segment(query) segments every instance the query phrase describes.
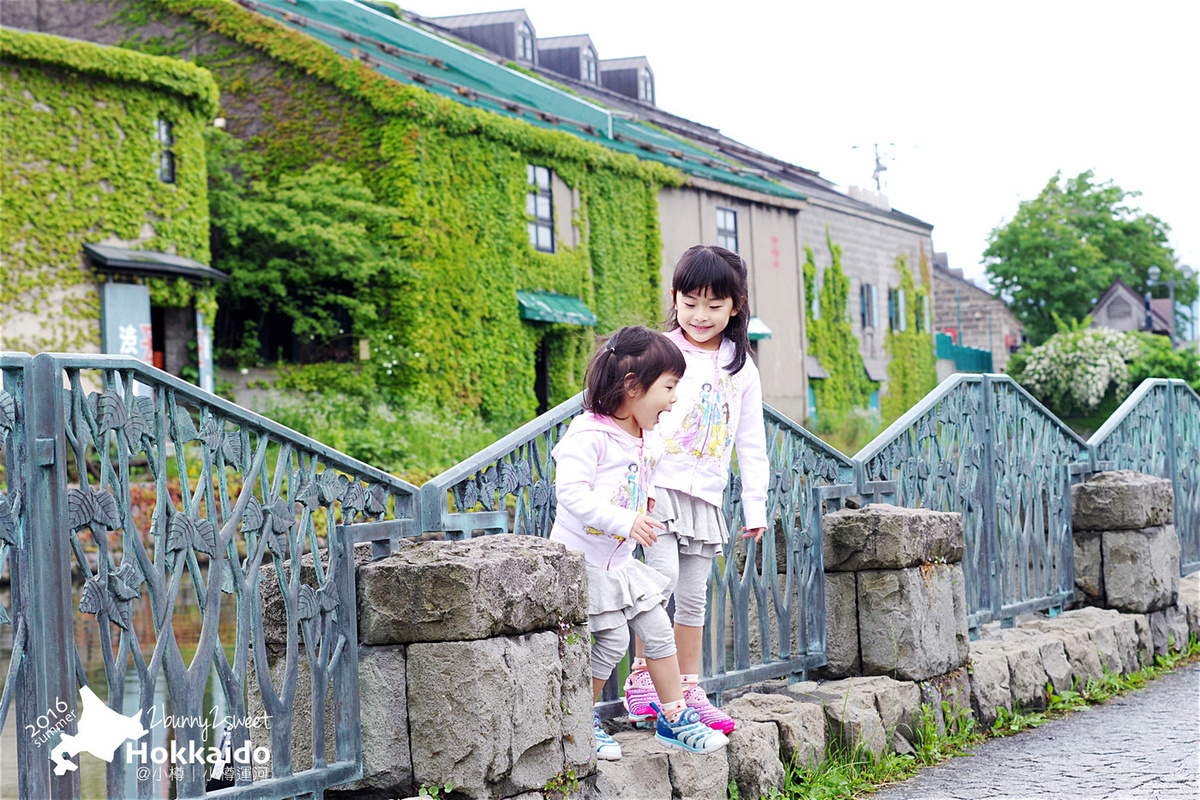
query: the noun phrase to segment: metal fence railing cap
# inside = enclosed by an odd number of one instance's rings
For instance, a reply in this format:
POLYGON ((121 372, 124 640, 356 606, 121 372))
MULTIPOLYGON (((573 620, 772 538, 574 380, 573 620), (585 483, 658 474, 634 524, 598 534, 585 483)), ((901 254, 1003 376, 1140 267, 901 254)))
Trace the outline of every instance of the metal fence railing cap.
POLYGON ((896 440, 927 413, 932 410, 948 395, 964 383, 982 383, 982 376, 978 374, 957 373, 941 383, 908 411, 898 418, 866 445, 852 459, 860 469, 896 440))
POLYGON ((987 374, 994 382, 1000 382, 1010 384, 1032 405, 1043 415, 1048 418, 1069 438, 1085 449, 1088 447, 1088 442, 1033 396, 1020 384, 1009 376, 1004 374, 987 374))
POLYGON ((471 476, 576 415, 582 410, 583 393, 580 392, 517 429, 491 445, 425 482, 421 488, 422 519, 425 531, 437 531, 446 530, 444 516, 448 511, 447 491, 461 481, 471 476))
POLYGON ((1088 444, 1093 448, 1097 448, 1105 442, 1125 421, 1148 394, 1160 387, 1169 386, 1186 387, 1189 393, 1200 402, 1200 398, 1185 381, 1177 379, 1153 378, 1147 378, 1133 391, 1117 409, 1088 440, 1088 444))
POLYGON ((129 356, 105 354, 73 354, 47 353, 34 357, 51 359, 58 366, 66 369, 113 370, 133 373, 149 384, 162 386, 176 391, 196 403, 205 405, 231 420, 235 420, 313 453, 320 457, 325 465, 359 478, 374 481, 401 495, 419 496, 419 487, 396 476, 344 454, 322 443, 214 394, 209 393, 190 383, 129 356))
POLYGON ((801 438, 810 446, 821 454, 838 462, 840 468, 849 469, 854 469, 854 460, 831 445, 825 442, 804 427, 764 402, 763 406, 765 420, 774 421, 789 432, 801 438))

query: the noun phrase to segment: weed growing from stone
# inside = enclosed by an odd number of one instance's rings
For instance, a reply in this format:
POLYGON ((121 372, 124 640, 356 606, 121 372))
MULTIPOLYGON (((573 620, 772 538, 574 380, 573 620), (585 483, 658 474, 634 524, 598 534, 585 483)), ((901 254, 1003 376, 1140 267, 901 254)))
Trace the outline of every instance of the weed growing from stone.
POLYGON ((444 797, 453 791, 453 784, 448 780, 444 785, 438 786, 421 786, 418 792, 418 796, 434 798, 434 800, 438 800, 444 797))

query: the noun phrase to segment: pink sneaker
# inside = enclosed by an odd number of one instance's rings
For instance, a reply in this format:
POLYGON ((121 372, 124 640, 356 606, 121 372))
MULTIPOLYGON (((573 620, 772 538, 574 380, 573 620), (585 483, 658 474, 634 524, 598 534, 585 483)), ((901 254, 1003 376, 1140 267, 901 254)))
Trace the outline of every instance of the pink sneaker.
POLYGON ((630 673, 625 683, 624 690, 624 704, 629 716, 630 720, 641 727, 645 723, 653 723, 657 717, 657 712, 650 704, 661 705, 648 670, 638 670, 630 673))
POLYGON ((713 729, 728 735, 736 729, 736 723, 732 718, 710 703, 704 691, 698 686, 693 686, 684 693, 684 698, 689 708, 696 709, 699 713, 701 722, 713 729))

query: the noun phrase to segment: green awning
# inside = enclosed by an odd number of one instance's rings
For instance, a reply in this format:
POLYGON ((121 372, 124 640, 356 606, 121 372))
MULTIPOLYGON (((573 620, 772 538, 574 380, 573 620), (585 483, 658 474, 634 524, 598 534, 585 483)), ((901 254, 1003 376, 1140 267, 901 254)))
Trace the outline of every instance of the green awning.
POLYGON ((560 323, 583 326, 595 326, 599 318, 577 297, 542 291, 516 291, 521 319, 542 322, 560 323))
POLYGON ((748 324, 748 336, 750 340, 771 339, 772 333, 768 326, 760 319, 756 316, 752 316, 748 324))

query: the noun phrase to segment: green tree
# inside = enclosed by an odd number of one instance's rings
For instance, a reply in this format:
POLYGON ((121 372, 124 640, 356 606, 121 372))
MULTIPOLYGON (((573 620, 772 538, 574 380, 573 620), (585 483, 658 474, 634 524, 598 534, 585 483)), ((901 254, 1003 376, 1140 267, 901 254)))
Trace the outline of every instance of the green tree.
MULTIPOLYGON (((1021 202, 1014 219, 992 231, 983 257, 993 289, 1011 300, 1012 312, 1024 323, 1026 335, 1037 345, 1055 333, 1054 314, 1064 319, 1080 319, 1089 314, 1104 290, 1118 277, 1141 294, 1148 287, 1148 270, 1155 265, 1161 270, 1160 280, 1183 278, 1174 252, 1167 242, 1168 224, 1126 202, 1141 193, 1125 191, 1111 181, 1096 182, 1092 171, 1087 171, 1064 181, 1057 172, 1035 200, 1021 202)), ((1196 285, 1190 282, 1176 285, 1176 299, 1181 309, 1196 299, 1196 285)), ((1157 286, 1151 290, 1157 296, 1165 296, 1167 287, 1157 286)))
MULTIPOLYGON (((321 346, 341 338, 366 337, 387 310, 380 304, 381 289, 393 289, 414 279, 414 274, 400 256, 394 230, 403 221, 399 211, 379 204, 361 176, 335 164, 319 163, 300 173, 286 173, 271 179, 255 179, 261 166, 255 155, 244 152, 232 137, 220 133, 210 134, 210 205, 213 264, 231 275, 221 298, 221 314, 261 327, 272 312, 288 318, 294 334, 321 346)), ((237 336, 243 332, 240 325, 234 325, 237 336)))

